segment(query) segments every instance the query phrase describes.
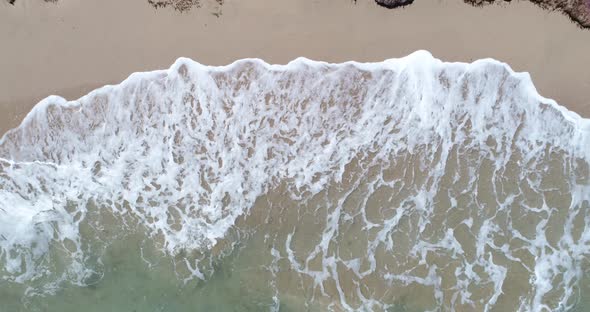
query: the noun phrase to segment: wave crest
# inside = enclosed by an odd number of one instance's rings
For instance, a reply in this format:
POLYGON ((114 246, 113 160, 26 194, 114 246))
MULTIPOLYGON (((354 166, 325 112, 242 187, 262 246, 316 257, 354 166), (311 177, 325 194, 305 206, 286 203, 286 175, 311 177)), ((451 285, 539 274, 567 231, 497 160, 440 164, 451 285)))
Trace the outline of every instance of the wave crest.
MULTIPOLYGON (((238 219, 250 215, 257 199, 282 185, 291 200, 306 203, 337 184, 344 196, 328 204, 321 239, 307 255, 291 249, 298 236, 289 232, 279 253, 299 274, 311 276, 324 292, 323 281, 346 279, 335 268, 339 262, 354 272, 352 279, 357 281, 376 273, 391 287, 416 283, 433 286, 436 304, 453 309, 458 301, 476 307, 492 307, 499 301, 507 274, 506 267, 496 263, 492 252, 522 248, 536 259, 531 264, 508 251, 511 261, 521 262, 532 279, 532 295, 523 295, 521 310, 572 306, 573 288, 581 273, 581 260, 588 255, 589 223, 574 228, 574 220, 587 215, 590 199, 588 164, 590 122, 538 95, 527 74, 516 74, 506 65, 489 59, 468 63, 443 63, 422 50, 402 59, 393 59, 378 63, 329 64, 300 58, 286 65, 270 65, 255 59, 241 60, 225 67, 208 67, 182 57, 168 70, 134 74, 118 86, 106 86, 70 103, 59 97, 49 97, 37 105, 19 127, 8 132, 0 142, 0 261, 3 280, 21 283, 36 283, 46 290, 64 281, 84 284, 100 270, 100 260, 87 256, 104 247, 89 242, 88 232, 108 242, 116 236, 101 234, 100 228, 142 227, 170 255, 186 250, 211 250, 235 226, 238 219), (348 218, 359 219, 367 236, 363 256, 347 258, 330 249, 329 242, 346 232, 348 218), (456 260, 460 275, 450 291, 440 284, 446 277, 434 263, 425 274, 417 273, 430 252, 456 260), (381 208, 382 219, 370 217, 370 197, 388 188, 391 206, 381 208), (415 235, 404 254, 396 254, 396 235, 403 235, 402 218, 409 218, 410 228, 404 230, 415 235), (400 263, 415 263, 415 268, 402 273, 379 261, 380 249, 400 263), (364 189, 358 206, 346 213, 346 202, 356 189, 364 189), (445 215, 454 209, 465 210, 465 221, 456 225, 445 215), (534 232, 527 234, 528 227, 518 228, 516 219, 530 216, 535 223, 534 232), (556 302, 544 300, 555 283, 564 287, 556 302), (558 237, 545 233, 552 221, 566 228, 558 237), (325 267, 311 270, 307 263, 321 252, 325 267), (487 294, 475 294, 467 289, 473 284, 491 285, 487 294), (475 241, 453 234, 462 223, 475 241), (556 190, 568 205, 553 202, 548 192, 556 190), (55 270, 51 265, 58 257, 69 263, 55 270), (113 215, 117 221, 108 221, 104 215, 113 215), (380 174, 369 174, 376 165, 380 174), (509 240, 504 244, 488 241, 509 240)), ((374 297, 338 293, 343 308, 375 307, 374 297)), ((207 275, 197 262, 190 273, 204 280, 207 275)))

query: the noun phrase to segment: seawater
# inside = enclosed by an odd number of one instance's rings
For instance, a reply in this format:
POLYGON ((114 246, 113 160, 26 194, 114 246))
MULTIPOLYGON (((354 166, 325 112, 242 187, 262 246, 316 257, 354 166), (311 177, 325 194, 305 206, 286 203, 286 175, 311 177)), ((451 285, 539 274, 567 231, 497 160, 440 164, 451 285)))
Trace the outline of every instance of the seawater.
POLYGON ((377 63, 330 64, 299 58, 286 65, 270 65, 256 59, 245 59, 223 67, 205 66, 181 57, 167 70, 133 74, 119 85, 102 87, 74 102, 52 95, 38 104, 18 127, 4 134, 0 144, 0 311, 150 311, 584 311, 588 300, 588 256, 590 252, 590 121, 537 94, 528 74, 515 73, 505 64, 489 59, 468 63, 444 63, 422 50, 409 56, 377 63))

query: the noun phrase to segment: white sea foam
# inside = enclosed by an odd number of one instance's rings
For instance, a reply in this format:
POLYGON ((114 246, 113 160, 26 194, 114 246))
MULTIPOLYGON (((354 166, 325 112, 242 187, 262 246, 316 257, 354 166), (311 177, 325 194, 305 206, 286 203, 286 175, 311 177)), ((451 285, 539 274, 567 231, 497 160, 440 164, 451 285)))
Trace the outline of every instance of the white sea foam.
MULTIPOLYGON (((273 249, 273 257, 287 259, 295 272, 311 277, 323 292, 325 280, 336 280, 340 307, 351 310, 376 307, 378 300, 359 291, 355 302, 346 293, 337 267, 344 264, 358 280, 377 273, 392 286, 417 283, 434 287, 437 305, 451 309, 460 303, 491 310, 502 295, 508 269, 492 255, 496 250, 512 261, 524 263, 533 286, 528 297, 521 297, 520 311, 539 311, 570 307, 590 247, 589 206, 590 121, 537 94, 528 74, 514 72, 505 64, 489 59, 468 63, 443 63, 422 50, 409 56, 377 63, 355 63, 330 64, 299 58, 286 65, 269 65, 258 59, 244 59, 222 67, 209 67, 181 57, 167 70, 133 74, 119 85, 102 87, 73 102, 52 95, 38 104, 19 127, 8 132, 0 141, 0 276, 4 281, 20 283, 40 282, 45 291, 64 281, 82 284, 94 273, 86 254, 93 248, 83 241, 80 224, 105 211, 121 218, 130 218, 145 227, 152 236, 162 238, 164 252, 211 249, 243 215, 249 214, 257 198, 283 182, 293 200, 307 200, 331 184, 346 184, 346 167, 355 159, 368 159, 363 170, 375 165, 386 168, 405 156, 415 157, 418 167, 409 173, 426 175, 425 179, 387 178, 382 172, 371 180, 356 180, 329 208, 321 239, 308 255, 297 255, 291 246, 297 233, 289 234, 280 251, 273 249), (361 183, 368 183, 359 211, 367 234, 365 257, 347 258, 334 253, 329 246, 345 231, 342 224, 359 216, 345 212, 345 203, 361 183), (445 214, 435 197, 443 190, 448 193, 449 209, 465 208, 470 217, 461 222, 473 236, 475 253, 470 256, 451 226, 431 223, 445 214), (395 191, 407 188, 390 218, 370 219, 366 208, 372 195, 386 187, 395 191), (381 248, 397 258, 408 257, 428 266, 426 274, 385 268, 377 257, 381 248), (445 290, 440 266, 428 262, 429 254, 444 254, 456 264, 456 284, 445 290), (408 254, 395 256, 402 219, 413 219, 408 254), (560 196, 569 199, 566 210, 552 206, 547 194, 557 186, 546 187, 546 180, 556 169, 560 196), (510 218, 515 212, 517 218, 535 215, 534 235, 526 235, 510 218), (559 225, 565 230, 554 240, 547 238, 552 215, 561 214, 565 216, 559 225), (58 248, 68 263, 58 271, 51 264, 56 256, 51 248, 58 248), (473 295, 473 285, 491 285, 487 295, 473 295), (515 253, 526 251, 535 259, 531 267, 515 253), (315 257, 323 257, 323 270, 312 269, 309 264, 315 257), (490 175, 492 189, 481 189, 482 174, 490 175), (464 194, 442 184, 448 177, 453 185, 464 185, 464 194), (478 198, 478 191, 492 195, 493 206, 478 198), (543 299, 555 288, 563 289, 552 302, 543 299), (514 190, 502 184, 507 175, 514 175, 514 190), (506 238, 520 247, 516 250, 498 238, 506 238), (525 199, 533 192, 539 201, 525 199)), ((197 267, 192 269, 195 277, 207 278, 197 267)))

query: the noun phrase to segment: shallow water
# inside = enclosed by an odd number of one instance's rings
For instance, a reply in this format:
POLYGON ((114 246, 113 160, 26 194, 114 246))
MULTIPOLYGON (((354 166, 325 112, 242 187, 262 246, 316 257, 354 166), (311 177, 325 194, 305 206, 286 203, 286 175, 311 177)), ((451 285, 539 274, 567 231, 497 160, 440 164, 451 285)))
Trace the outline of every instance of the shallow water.
POLYGON ((53 96, 38 104, 21 125, 4 136, 0 144, 0 296, 10 311, 78 311, 82 302, 88 310, 187 311, 564 311, 585 309, 590 238, 590 168, 589 164, 590 122, 538 95, 527 74, 515 74, 505 65, 489 59, 469 64, 440 62, 424 51, 404 58, 369 64, 329 64, 298 59, 285 66, 269 65, 257 60, 243 60, 225 67, 208 67, 180 58, 169 70, 135 74, 120 85, 104 87, 72 103, 53 96))

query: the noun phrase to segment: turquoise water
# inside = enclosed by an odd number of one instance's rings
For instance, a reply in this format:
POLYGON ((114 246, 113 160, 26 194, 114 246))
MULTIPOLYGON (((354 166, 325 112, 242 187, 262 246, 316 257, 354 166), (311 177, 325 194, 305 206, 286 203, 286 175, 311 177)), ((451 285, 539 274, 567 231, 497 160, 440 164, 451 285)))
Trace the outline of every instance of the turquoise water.
MULTIPOLYGON (((108 248, 103 256, 104 266, 103 275, 90 286, 82 287, 71 285, 65 287, 53 296, 28 298, 23 300, 16 288, 12 294, 6 292, 6 287, 0 292, 1 312, 24 312, 51 311, 74 312, 80 311, 99 312, 107 311, 120 312, 130 311, 137 312, 176 311, 180 312, 199 311, 224 312, 269 311, 289 312, 302 311, 323 311, 323 309, 304 305, 307 298, 290 298, 290 302, 282 302, 277 306, 273 301, 276 289, 268 284, 269 271, 259 266, 261 250, 256 241, 264 238, 254 236, 236 251, 215 263, 214 272, 207 282, 194 280, 182 283, 174 272, 174 266, 169 257, 162 257, 159 253, 144 246, 141 253, 139 246, 143 237, 131 235, 128 239, 116 242, 108 248), (154 262, 151 267, 144 261, 149 258, 154 262)), ((571 312, 583 312, 590 311, 590 278, 584 278, 580 286, 580 301, 571 312)), ((418 312, 423 310, 412 308, 412 304, 401 298, 386 312, 418 312)))
MULTIPOLYGON (((281 293, 282 301, 276 305, 273 299, 277 290, 271 283, 272 276, 260 257, 268 246, 261 246, 264 238, 256 235, 252 236, 233 252, 212 264, 214 271, 207 281, 193 280, 183 283, 175 272, 174 263, 169 257, 161 256, 159 251, 151 250, 146 246, 139 248, 141 243, 146 245, 141 235, 132 235, 126 239, 113 243, 102 256, 103 264, 101 274, 88 286, 66 285, 52 296, 23 298, 19 297, 18 288, 11 296, 5 292, 0 292, 2 305, 0 311, 13 312, 33 312, 50 311, 71 312, 84 311, 93 312, 114 311, 151 312, 168 311, 187 312, 191 311, 224 312, 273 311, 281 312, 313 311, 325 311, 325 309, 309 303, 310 296, 290 296, 288 288, 281 293), (147 258, 152 262, 151 266, 146 263, 147 258)), ((386 312, 417 312, 421 310, 412 307, 404 298, 400 298, 386 312)), ((295 294, 301 290, 293 289, 295 294)))
MULTIPOLYGON (((145 246, 143 256, 137 241, 133 236, 128 239, 117 242, 107 249, 103 257, 103 276, 89 286, 81 287, 74 285, 66 286, 53 296, 29 298, 23 307, 18 296, 2 299, 2 311, 97 311, 254 311, 268 311, 273 304, 271 288, 254 275, 261 273, 254 260, 254 250, 244 249, 228 256, 214 264, 214 272, 207 281, 191 280, 184 283, 176 276, 173 263, 169 257, 163 257, 155 253, 151 254, 154 265, 150 268, 142 258, 149 258, 150 254, 145 246)), ((281 307, 281 311, 289 311, 288 307, 281 307)))

